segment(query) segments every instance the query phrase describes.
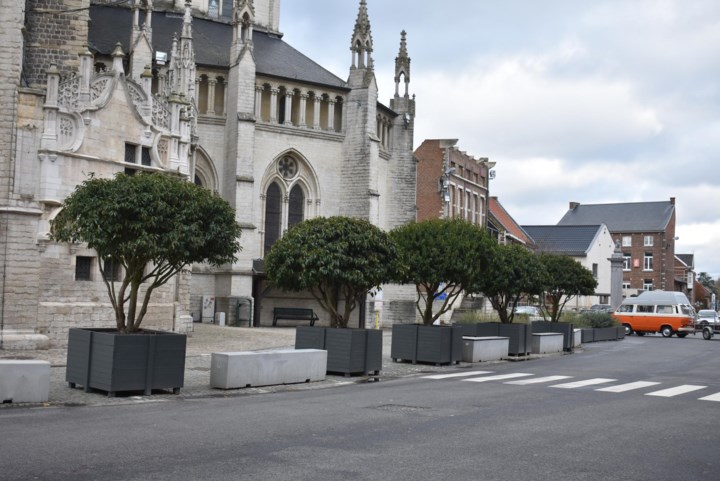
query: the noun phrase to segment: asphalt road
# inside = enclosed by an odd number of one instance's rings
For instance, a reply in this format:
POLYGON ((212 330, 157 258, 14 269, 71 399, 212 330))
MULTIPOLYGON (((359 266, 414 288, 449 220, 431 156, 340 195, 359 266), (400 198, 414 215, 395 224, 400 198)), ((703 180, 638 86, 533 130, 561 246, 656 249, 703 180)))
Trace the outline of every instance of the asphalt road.
POLYGON ((0 410, 0 479, 5 480, 398 480, 606 480, 639 481, 716 480, 720 478, 720 401, 713 400, 720 391, 720 340, 705 341, 699 336, 684 339, 630 336, 623 341, 589 344, 581 353, 526 362, 515 362, 446 369, 457 377, 430 379, 424 376, 317 390, 291 391, 240 397, 175 400, 100 407, 12 409, 0 410))

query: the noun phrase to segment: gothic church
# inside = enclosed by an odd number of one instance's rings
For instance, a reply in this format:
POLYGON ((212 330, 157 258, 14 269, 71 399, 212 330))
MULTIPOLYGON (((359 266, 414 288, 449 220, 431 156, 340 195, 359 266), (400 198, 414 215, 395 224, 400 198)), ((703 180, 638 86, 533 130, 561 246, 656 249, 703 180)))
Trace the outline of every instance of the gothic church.
MULTIPOLYGON (((118 172, 173 172, 222 195, 234 208, 243 231, 238 262, 220 269, 197 265, 156 292, 144 327, 182 330, 192 318, 199 321, 204 300, 214 299, 215 311, 224 313, 228 323, 236 322, 240 305, 249 305, 254 325, 270 325, 273 306, 318 307, 307 295, 274 291, 267 284, 262 259, 274 242, 292 225, 315 216, 347 215, 366 219, 386 230, 415 219, 415 161, 413 157, 414 98, 409 95, 410 67, 405 32, 401 32, 395 66, 395 93, 387 105, 379 102, 372 54, 374 48, 366 0, 360 0, 349 47, 347 81, 339 78, 287 44, 280 30, 280 0, 36 0, 0 0, 0 101, 5 108, 0 114, 0 268, 2 272, 0 332, 31 332, 47 335, 55 346, 65 345, 68 327, 113 327, 114 321, 94 252, 83 245, 56 244, 48 239, 50 222, 60 209, 64 198, 89 175, 109 177, 118 172)), ((414 289, 388 285, 385 292, 384 322, 414 321, 414 289)))

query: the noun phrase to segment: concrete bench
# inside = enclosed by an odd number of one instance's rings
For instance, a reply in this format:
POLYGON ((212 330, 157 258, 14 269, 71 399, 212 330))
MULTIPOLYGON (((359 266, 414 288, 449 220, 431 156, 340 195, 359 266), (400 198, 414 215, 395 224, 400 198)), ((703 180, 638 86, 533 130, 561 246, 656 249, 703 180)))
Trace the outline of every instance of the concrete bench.
POLYGON ((555 333, 550 332, 546 333, 532 333, 532 354, 543 354, 563 352, 564 338, 563 333, 555 333))
POLYGON ((227 389, 320 381, 325 379, 327 367, 327 351, 315 349, 287 349, 283 350, 252 352, 237 352, 211 353, 211 376, 210 383, 212 388, 227 389))
POLYGON ((481 337, 463 336, 463 362, 474 362, 500 360, 508 358, 509 346, 509 337, 489 336, 481 337))
POLYGON ((50 378, 50 363, 46 361, 34 360, 0 360, 0 403, 39 403, 48 401, 50 378))

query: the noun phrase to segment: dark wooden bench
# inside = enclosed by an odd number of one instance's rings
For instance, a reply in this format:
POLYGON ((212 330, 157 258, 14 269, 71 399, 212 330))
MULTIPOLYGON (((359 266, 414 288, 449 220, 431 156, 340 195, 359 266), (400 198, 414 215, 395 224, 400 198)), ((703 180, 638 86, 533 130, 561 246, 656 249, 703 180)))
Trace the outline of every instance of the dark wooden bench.
POLYGON ((314 322, 319 319, 311 308, 295 308, 275 307, 273 310, 273 326, 277 326, 277 322, 279 319, 288 320, 310 320, 310 326, 314 326, 314 322))

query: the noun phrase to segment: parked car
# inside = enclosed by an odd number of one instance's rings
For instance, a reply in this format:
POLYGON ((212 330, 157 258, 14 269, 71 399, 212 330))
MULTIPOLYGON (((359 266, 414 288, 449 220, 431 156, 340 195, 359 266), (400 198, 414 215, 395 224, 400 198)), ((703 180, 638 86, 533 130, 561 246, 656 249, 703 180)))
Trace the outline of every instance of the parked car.
POLYGON ((710 326, 716 326, 720 325, 720 318, 719 313, 711 309, 705 309, 698 312, 696 322, 695 320, 695 325, 699 327, 710 326))
POLYGON ((605 312, 609 313, 613 311, 611 305, 607 304, 596 304, 591 306, 589 311, 592 312, 605 312))
POLYGON ((532 320, 537 320, 542 318, 542 314, 539 308, 535 306, 517 306, 514 310, 514 315, 527 315, 532 320))

